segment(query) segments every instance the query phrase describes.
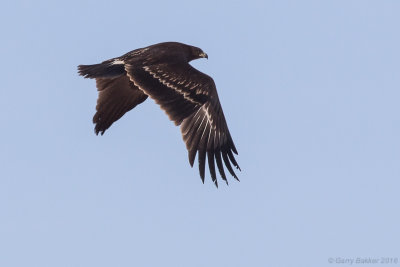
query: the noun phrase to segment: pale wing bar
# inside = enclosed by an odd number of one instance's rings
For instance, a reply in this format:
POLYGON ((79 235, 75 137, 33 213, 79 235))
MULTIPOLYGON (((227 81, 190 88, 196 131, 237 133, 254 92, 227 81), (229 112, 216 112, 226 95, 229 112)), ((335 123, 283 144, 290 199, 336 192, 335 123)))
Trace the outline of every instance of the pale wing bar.
POLYGON ((179 72, 170 69, 170 66, 158 65, 146 66, 142 68, 138 68, 127 63, 125 67, 131 81, 159 104, 169 117, 176 125, 180 125, 182 121, 198 109, 206 100, 203 95, 196 94, 196 91, 192 90, 184 85, 183 80, 185 71, 179 72))

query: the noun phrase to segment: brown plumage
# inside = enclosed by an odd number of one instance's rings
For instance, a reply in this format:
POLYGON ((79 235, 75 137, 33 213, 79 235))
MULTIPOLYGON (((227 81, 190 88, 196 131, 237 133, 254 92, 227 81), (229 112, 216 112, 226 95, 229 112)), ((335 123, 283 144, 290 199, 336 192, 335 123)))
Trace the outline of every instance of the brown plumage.
POLYGON ((161 107, 175 124, 181 126, 181 132, 188 150, 190 166, 193 166, 196 155, 198 155, 200 177, 204 183, 206 156, 207 158, 211 177, 216 186, 218 186, 215 168, 215 162, 223 180, 227 181, 223 165, 227 168, 229 172, 234 178, 238 179, 232 167, 231 163, 240 170, 233 153, 238 154, 228 129, 213 79, 207 75, 195 69, 189 64, 191 60, 208 57, 200 48, 174 42, 168 42, 153 45, 148 47, 134 50, 122 56, 105 61, 99 64, 78 66, 79 74, 87 78, 96 79, 96 83, 99 93, 96 109, 97 111, 93 118, 95 125, 95 132, 103 134, 110 126, 127 112, 150 97, 161 107))

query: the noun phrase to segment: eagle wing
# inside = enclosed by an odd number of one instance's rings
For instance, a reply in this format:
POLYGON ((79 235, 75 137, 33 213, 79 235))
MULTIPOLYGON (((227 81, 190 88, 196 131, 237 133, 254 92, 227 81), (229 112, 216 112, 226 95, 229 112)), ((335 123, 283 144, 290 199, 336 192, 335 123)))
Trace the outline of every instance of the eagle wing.
POLYGON ((93 118, 93 122, 95 125, 95 134, 101 133, 102 134, 116 121, 133 108, 147 99, 147 95, 141 90, 135 86, 126 75, 123 75, 111 78, 96 78, 96 83, 99 93, 96 108, 97 111, 93 118))
POLYGON ((197 70, 188 64, 181 63, 167 64, 163 63, 157 64, 137 66, 134 64, 125 63, 125 69, 131 81, 159 104, 169 117, 177 125, 181 125, 181 132, 188 151, 190 165, 192 167, 197 153, 198 156, 200 175, 204 183, 205 166, 206 154, 208 159, 208 163, 212 180, 218 187, 215 168, 215 161, 220 174, 223 180, 227 181, 222 162, 223 159, 226 167, 233 177, 238 179, 232 167, 231 163, 240 170, 239 166, 234 158, 233 153, 238 154, 228 129, 213 79, 207 75, 197 70))

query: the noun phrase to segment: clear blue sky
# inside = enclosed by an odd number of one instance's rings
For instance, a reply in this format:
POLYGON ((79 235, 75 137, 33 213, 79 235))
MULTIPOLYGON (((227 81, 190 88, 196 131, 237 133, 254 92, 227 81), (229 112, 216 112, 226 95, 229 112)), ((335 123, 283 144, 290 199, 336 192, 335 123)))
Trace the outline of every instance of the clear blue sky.
POLYGON ((400 2, 396 0, 274 1, 25 1, 4 2, 0 11, 1 53, 0 136, 0 267, 133 266, 208 266, 330 266, 328 258, 400 257, 400 192, 400 2), (180 132, 153 101, 148 101, 127 114, 102 136, 94 136, 92 121, 97 96, 95 82, 78 76, 76 65, 97 63, 137 48, 164 41, 178 41, 201 47, 209 56, 209 60, 197 60, 192 65, 214 78, 233 138, 239 151, 240 183, 230 179, 230 185, 216 189, 207 175, 205 185, 201 183, 197 168, 190 168, 180 132))

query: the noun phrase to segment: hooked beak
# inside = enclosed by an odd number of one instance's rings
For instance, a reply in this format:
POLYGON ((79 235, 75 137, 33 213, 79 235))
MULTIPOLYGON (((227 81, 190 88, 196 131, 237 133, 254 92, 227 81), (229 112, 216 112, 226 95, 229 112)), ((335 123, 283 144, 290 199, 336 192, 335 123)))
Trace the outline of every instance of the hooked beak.
POLYGON ((208 60, 208 55, 205 53, 203 52, 199 54, 199 57, 203 58, 207 58, 208 60))

